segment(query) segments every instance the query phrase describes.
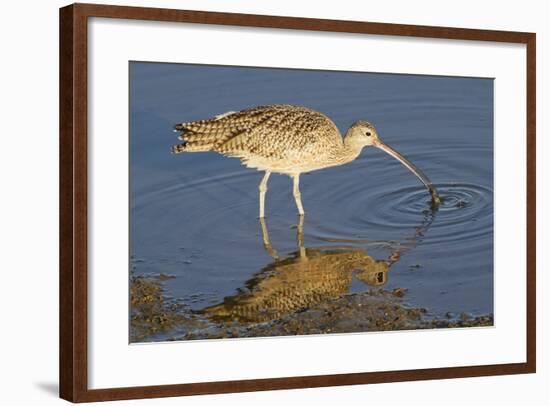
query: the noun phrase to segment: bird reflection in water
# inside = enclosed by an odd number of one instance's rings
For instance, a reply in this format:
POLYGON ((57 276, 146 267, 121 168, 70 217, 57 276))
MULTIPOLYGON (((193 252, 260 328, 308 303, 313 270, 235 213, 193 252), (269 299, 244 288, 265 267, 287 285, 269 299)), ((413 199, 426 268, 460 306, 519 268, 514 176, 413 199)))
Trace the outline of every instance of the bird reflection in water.
POLYGON ((266 224, 263 217, 260 221, 262 231, 264 247, 274 261, 265 267, 245 283, 245 288, 240 290, 237 294, 224 298, 223 302, 203 309, 201 313, 211 320, 217 322, 262 322, 281 318, 288 314, 339 298, 348 292, 354 277, 369 286, 381 286, 386 283, 390 267, 398 261, 402 252, 415 246, 426 230, 433 219, 433 212, 425 218, 424 223, 416 229, 413 237, 397 248, 392 249, 391 255, 384 259, 376 259, 369 255, 366 249, 352 246, 340 246, 309 248, 304 246, 303 224, 304 218, 300 216, 297 232, 298 251, 281 258, 271 244, 266 224))

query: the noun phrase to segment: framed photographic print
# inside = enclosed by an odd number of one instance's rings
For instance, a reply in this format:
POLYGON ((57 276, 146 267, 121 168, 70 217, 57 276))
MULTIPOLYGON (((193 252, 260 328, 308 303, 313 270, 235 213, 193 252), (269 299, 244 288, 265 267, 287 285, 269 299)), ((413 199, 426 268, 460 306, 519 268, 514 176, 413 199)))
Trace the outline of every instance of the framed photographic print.
POLYGON ((84 4, 75 4, 60 9, 60 397, 77 402, 359 384, 535 372, 535 34, 527 33, 84 4))

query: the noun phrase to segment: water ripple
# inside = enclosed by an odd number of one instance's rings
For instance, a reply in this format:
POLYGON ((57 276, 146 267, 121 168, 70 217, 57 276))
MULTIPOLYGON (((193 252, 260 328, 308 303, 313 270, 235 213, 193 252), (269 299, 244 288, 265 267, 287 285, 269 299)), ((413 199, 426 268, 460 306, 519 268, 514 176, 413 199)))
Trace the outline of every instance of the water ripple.
POLYGON ((352 233, 359 238, 373 230, 383 230, 385 235, 395 230, 396 234, 412 229, 426 228, 427 216, 433 217, 433 225, 431 219, 425 243, 446 242, 475 239, 492 233, 492 190, 486 186, 464 183, 447 183, 437 185, 442 201, 438 209, 432 212, 430 195, 423 188, 416 186, 400 186, 393 188, 374 188, 365 193, 361 193, 362 184, 350 184, 337 186, 323 194, 323 201, 328 207, 333 204, 338 206, 338 216, 332 215, 332 219, 319 228, 319 238, 326 239, 326 235, 344 235, 352 233))

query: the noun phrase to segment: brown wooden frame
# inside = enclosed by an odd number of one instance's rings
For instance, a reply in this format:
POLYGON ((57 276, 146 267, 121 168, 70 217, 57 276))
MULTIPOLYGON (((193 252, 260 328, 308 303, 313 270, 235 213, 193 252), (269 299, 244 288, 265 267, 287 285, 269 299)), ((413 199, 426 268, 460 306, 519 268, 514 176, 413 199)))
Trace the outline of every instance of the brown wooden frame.
POLYGON ((60 397, 73 402, 99 401, 283 389, 436 379, 527 373, 536 372, 536 206, 535 136, 536 126, 536 37, 534 33, 498 31, 331 20, 179 10, 84 4, 74 4, 60 9, 60 280, 60 397), (527 44, 527 96, 526 100, 527 120, 527 265, 527 301, 526 362, 522 363, 342 374, 261 379, 104 389, 89 389, 87 382, 87 201, 87 23, 89 17, 95 17, 275 28, 448 39, 502 42, 527 44))

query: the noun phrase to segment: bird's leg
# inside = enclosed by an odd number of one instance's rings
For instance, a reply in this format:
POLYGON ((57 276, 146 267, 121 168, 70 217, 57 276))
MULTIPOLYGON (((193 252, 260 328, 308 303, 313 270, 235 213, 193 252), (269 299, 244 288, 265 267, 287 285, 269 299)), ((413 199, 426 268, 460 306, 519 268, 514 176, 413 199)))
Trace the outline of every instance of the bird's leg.
POLYGON ((267 191, 267 183, 271 173, 270 171, 266 171, 264 176, 262 180, 259 185, 259 200, 260 212, 259 216, 262 220, 265 216, 264 210, 265 206, 265 195, 267 191))
POLYGON ((303 229, 304 221, 304 216, 302 215, 300 216, 299 217, 299 222, 297 226, 297 241, 299 249, 300 257, 303 258, 307 258, 306 254, 306 250, 304 244, 304 233, 303 229))
POLYGON ((301 200, 301 194, 299 188, 299 174, 295 175, 293 175, 293 193, 300 217, 304 215, 304 211, 301 200))
POLYGON ((262 216, 260 219, 259 218, 262 230, 262 234, 264 247, 269 254, 273 259, 278 260, 278 255, 276 251, 273 247, 270 240, 265 220, 262 216))

